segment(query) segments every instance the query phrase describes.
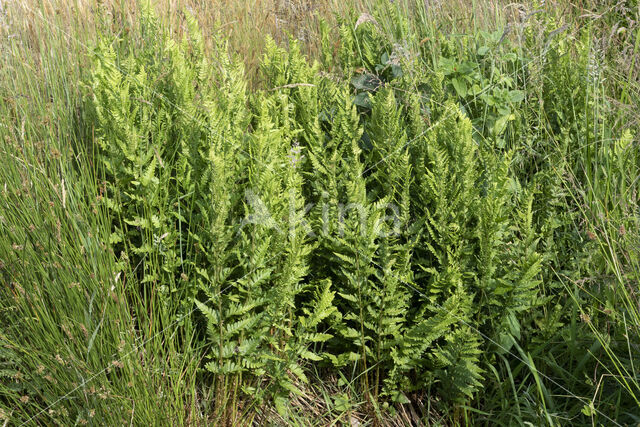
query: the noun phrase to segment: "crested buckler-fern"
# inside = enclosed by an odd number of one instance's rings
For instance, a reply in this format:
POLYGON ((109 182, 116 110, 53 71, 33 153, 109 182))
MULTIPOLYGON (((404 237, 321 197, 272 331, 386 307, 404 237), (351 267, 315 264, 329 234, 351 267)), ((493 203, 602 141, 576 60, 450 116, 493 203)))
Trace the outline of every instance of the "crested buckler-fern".
POLYGON ((474 1, 430 2, 412 0, 219 2, 134 0, 118 2, 0 1, 0 425, 500 425, 637 425, 640 412, 640 145, 638 139, 640 12, 636 0, 533 1, 492 7, 474 1))
MULTIPOLYGON (((240 61, 228 55, 224 41, 217 39, 214 57, 204 53, 202 38, 193 17, 187 15, 188 35, 178 42, 166 34, 141 47, 141 53, 117 51, 106 40, 97 44, 88 91, 103 182, 100 198, 111 214, 111 240, 122 275, 139 278, 140 288, 128 292, 155 298, 160 306, 175 307, 166 301, 179 301, 180 309, 166 315, 194 324, 207 354, 202 365, 214 393, 213 404, 220 419, 239 417, 239 402, 271 400, 282 417, 290 416, 289 399, 303 396, 312 372, 337 372, 363 395, 373 414, 379 401, 403 404, 429 393, 461 412, 497 373, 493 366, 537 335, 535 309, 552 298, 542 279, 549 276, 544 267, 557 262, 548 251, 548 243, 554 236, 547 214, 540 211, 538 197, 550 200, 548 171, 526 180, 512 165, 534 164, 502 140, 509 136, 475 127, 481 97, 471 105, 460 102, 459 88, 451 89, 449 72, 440 67, 431 74, 417 73, 421 63, 401 46, 390 44, 375 19, 345 19, 339 28, 340 46, 322 40, 324 62, 337 53, 340 60, 331 65, 308 62, 293 38, 286 49, 267 39, 260 72, 263 89, 250 94, 240 61)), ((628 145, 628 137, 602 155, 613 162, 628 145)), ((449 40, 433 58, 457 54, 449 40)), ((147 15, 142 24, 146 32, 159 29, 155 19, 147 15)), ((525 131, 513 123, 511 136, 525 131)), ((395 32, 411 31, 400 22, 395 32)))

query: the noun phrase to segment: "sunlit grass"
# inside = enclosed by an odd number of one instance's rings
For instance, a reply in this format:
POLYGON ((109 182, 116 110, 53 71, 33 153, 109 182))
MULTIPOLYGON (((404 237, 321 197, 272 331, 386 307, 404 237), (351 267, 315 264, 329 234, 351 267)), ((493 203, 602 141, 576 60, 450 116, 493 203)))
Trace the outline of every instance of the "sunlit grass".
MULTIPOLYGON (((447 39, 449 56, 480 63, 485 47, 516 55, 513 67, 498 57, 484 67, 494 67, 491 75, 536 83, 520 89, 526 102, 518 101, 521 93, 504 94, 510 114, 490 110, 475 96, 462 94, 457 82, 449 85, 453 99, 474 117, 475 142, 513 151, 512 173, 542 196, 534 211, 548 268, 542 273, 544 302, 524 319, 544 332, 527 336, 505 353, 483 361, 484 389, 463 405, 447 407, 426 390, 410 395, 413 407, 373 401, 358 384, 360 374, 309 367, 310 384, 298 384, 303 393, 292 399, 289 419, 267 402, 245 401, 235 394, 238 387, 212 388, 211 375, 201 370, 208 350, 190 316, 174 317, 179 306, 164 308, 156 295, 135 293, 137 265, 116 266, 119 256, 108 243, 113 219, 99 204, 102 172, 95 162, 94 130, 86 125, 87 76, 91 53, 100 34, 132 43, 124 51, 146 41, 136 30, 141 14, 137 2, 40 1, 0 3, 0 417, 10 425, 124 424, 293 423, 317 425, 382 421, 390 423, 519 424, 530 422, 564 425, 580 420, 594 424, 636 420, 640 402, 640 315, 637 304, 640 275, 640 160, 637 129, 640 88, 638 81, 639 11, 626 3, 572 5, 562 1, 520 4, 481 1, 435 2, 427 9, 422 2, 361 2, 256 0, 248 2, 159 2, 155 7, 165 30, 177 39, 186 32, 185 9, 198 19, 209 52, 221 34, 229 40, 229 50, 243 62, 252 89, 266 86, 259 70, 267 34, 286 47, 290 36, 301 41, 302 50, 309 58, 323 60, 320 19, 325 18, 337 53, 337 23, 348 14, 377 13, 376 25, 390 44, 423 55, 411 72, 418 74, 442 72, 441 46, 447 39), (564 37, 563 56, 546 55, 553 37, 564 37), (489 132, 505 116, 505 131, 489 132), (500 41, 491 45, 486 34, 495 33, 500 41), (219 408, 232 401, 237 407, 219 408)), ((474 76, 484 94, 503 83, 474 76)), ((336 57, 332 59, 337 80, 344 79, 336 57)))

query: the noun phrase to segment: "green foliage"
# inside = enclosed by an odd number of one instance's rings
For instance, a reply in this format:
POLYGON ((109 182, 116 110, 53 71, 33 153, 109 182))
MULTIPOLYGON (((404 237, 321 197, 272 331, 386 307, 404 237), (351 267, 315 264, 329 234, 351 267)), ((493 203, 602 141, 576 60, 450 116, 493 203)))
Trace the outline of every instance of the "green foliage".
MULTIPOLYGON (((78 85, 88 75, 76 59, 88 54, 82 43, 71 43, 67 33, 60 33, 61 17, 55 16, 47 26, 34 24, 29 31, 30 42, 23 36, 2 40, 3 66, 0 72, 0 160, 3 166, 0 172, 0 370, 0 422, 4 425, 80 425, 87 424, 122 425, 187 424, 185 418, 198 419, 196 381, 199 357, 191 324, 162 316, 157 309, 158 300, 152 296, 135 295, 140 286, 135 277, 122 273, 111 239, 114 223, 119 224, 97 200, 103 187, 91 153, 98 149, 91 144, 92 128, 84 126, 84 108, 78 85)), ((137 156, 145 155, 140 146, 123 144, 118 160, 129 173, 125 179, 142 178, 135 166, 137 156)), ((121 117, 119 131, 133 132, 135 128, 151 129, 155 125, 136 123, 141 116, 121 117)), ((11 31, 19 31, 17 21, 11 31)), ((102 92, 105 97, 118 94, 102 92)), ((114 142, 123 143, 120 135, 114 142)))
MULTIPOLYGON (((461 35, 436 26, 423 3, 379 2, 367 13, 342 16, 334 33, 322 22, 320 64, 304 57, 301 43, 291 38, 286 49, 267 39, 260 69, 263 90, 251 91, 241 61, 229 54, 223 35, 217 34, 209 51, 194 17, 186 12, 182 39, 165 32, 147 3, 136 29, 97 41, 84 82, 83 121, 77 125, 90 146, 67 171, 51 164, 40 170, 34 155, 23 172, 19 156, 0 153, 10 166, 2 177, 14 187, 1 193, 0 227, 7 238, 0 245, 0 277, 9 284, 0 294, 3 311, 17 324, 0 333, 0 398, 24 410, 24 421, 59 397, 75 393, 68 385, 94 374, 111 394, 126 392, 128 380, 145 371, 145 382, 164 384, 165 372, 177 394, 184 375, 193 395, 210 393, 199 403, 180 400, 168 405, 172 414, 214 411, 206 422, 239 423, 255 408, 273 407, 283 423, 296 421, 295 405, 321 384, 336 381, 340 392, 325 398, 342 417, 359 407, 382 424, 383 411, 419 412, 415 421, 430 422, 434 413, 443 413, 447 423, 555 423, 554 417, 592 423, 634 419, 640 394, 635 366, 638 354, 638 176, 640 157, 634 132, 611 122, 602 76, 588 32, 567 40, 553 17, 525 15, 522 28, 461 35), (35 376, 24 381, 24 372, 47 358, 46 367, 67 367, 66 356, 81 368, 55 371, 64 388, 35 376), (121 346, 150 353, 95 374, 107 355, 123 352, 121 346), (30 232, 19 210, 42 208, 40 197, 56 199, 30 232), (20 326, 50 338, 21 349, 16 339, 20 326), (40 343, 64 356, 28 353, 40 343), (70 180, 82 180, 81 191, 64 186, 70 180), (71 283, 63 288, 39 287, 38 283, 71 283), (103 332, 102 323, 112 321, 118 326, 103 332), (67 303, 70 313, 54 308, 67 303), (27 183, 35 181, 36 197, 27 183)), ((136 422, 153 422, 154 400, 134 386, 137 408, 127 403, 121 411, 140 411, 136 422)), ((65 401, 51 423, 89 415, 65 401)), ((24 141, 24 131, 13 125, 7 133, 24 141)), ((1 104, 11 118, 20 111, 1 104)))
MULTIPOLYGON (((99 155, 106 179, 104 203, 114 216, 111 244, 122 252, 121 258, 141 267, 126 274, 137 274, 141 283, 159 291, 163 300, 176 298, 186 309, 193 300, 203 317, 209 348, 207 370, 215 374, 220 409, 230 405, 225 396, 237 396, 236 388, 255 398, 270 396, 281 413, 290 393, 296 394, 305 381, 304 362, 324 360, 339 369, 354 366, 361 389, 373 403, 382 394, 402 403, 406 393, 435 386, 448 401, 461 403, 473 397, 482 384, 481 351, 505 352, 522 336, 518 316, 537 305, 541 259, 536 250, 538 238, 531 216, 532 191, 520 193, 509 173, 509 158, 474 143, 471 123, 456 104, 444 99, 446 91, 431 89, 434 99, 424 106, 421 99, 354 79, 351 83, 368 95, 369 108, 362 109, 346 85, 320 75, 318 63, 310 67, 294 41, 286 51, 268 40, 261 69, 268 89, 249 98, 246 92, 241 68, 218 46, 218 66, 210 72, 195 22, 189 17, 190 36, 179 44, 166 37, 122 58, 105 42, 99 44, 90 83, 99 155)), ((342 54, 354 58, 347 48, 361 51, 360 63, 345 63, 345 71, 356 65, 377 75, 376 79, 405 85, 417 82, 403 73, 396 52, 379 52, 383 41, 373 22, 363 22, 354 31, 342 26, 342 54)), ((142 23, 154 29, 152 17, 142 23)), ((443 73, 430 81, 442 83, 443 73)))

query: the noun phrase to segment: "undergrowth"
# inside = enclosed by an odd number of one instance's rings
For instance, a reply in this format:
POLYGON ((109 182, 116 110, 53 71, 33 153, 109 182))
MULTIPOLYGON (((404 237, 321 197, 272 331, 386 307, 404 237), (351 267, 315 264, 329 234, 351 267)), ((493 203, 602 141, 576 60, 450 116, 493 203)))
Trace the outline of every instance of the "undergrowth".
MULTIPOLYGON (((241 57, 231 53, 222 29, 204 37, 195 17, 185 10, 182 36, 165 28, 146 2, 136 24, 115 35, 103 29, 88 56, 88 72, 74 67, 72 94, 68 75, 44 53, 34 65, 14 59, 10 68, 25 78, 34 68, 47 70, 36 84, 13 84, 31 91, 23 98, 8 98, 10 72, 3 74, 3 151, 0 262, 3 321, 0 352, 0 415, 14 424, 116 423, 229 424, 269 423, 476 424, 629 424, 638 421, 640 384, 637 372, 640 319, 638 311, 638 182, 640 159, 636 130, 610 99, 633 103, 636 89, 630 78, 611 82, 591 26, 570 31, 553 12, 533 4, 505 29, 459 34, 436 24, 438 14, 420 2, 369 3, 367 13, 353 12, 319 24, 317 59, 306 57, 304 43, 291 37, 284 47, 268 37, 257 73, 258 90, 241 57)), ((7 52, 18 55, 16 43, 7 52)))

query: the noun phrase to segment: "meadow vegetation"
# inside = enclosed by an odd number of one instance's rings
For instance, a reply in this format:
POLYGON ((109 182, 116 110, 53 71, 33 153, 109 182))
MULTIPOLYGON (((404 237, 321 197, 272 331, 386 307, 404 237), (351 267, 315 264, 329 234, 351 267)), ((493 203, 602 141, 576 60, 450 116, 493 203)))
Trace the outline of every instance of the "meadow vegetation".
POLYGON ((637 2, 492 2, 486 1, 422 2, 406 0, 199 2, 66 2, 35 0, 0 2, 0 422, 4 425, 632 425, 640 423, 640 145, 638 141, 640 8, 637 2))

